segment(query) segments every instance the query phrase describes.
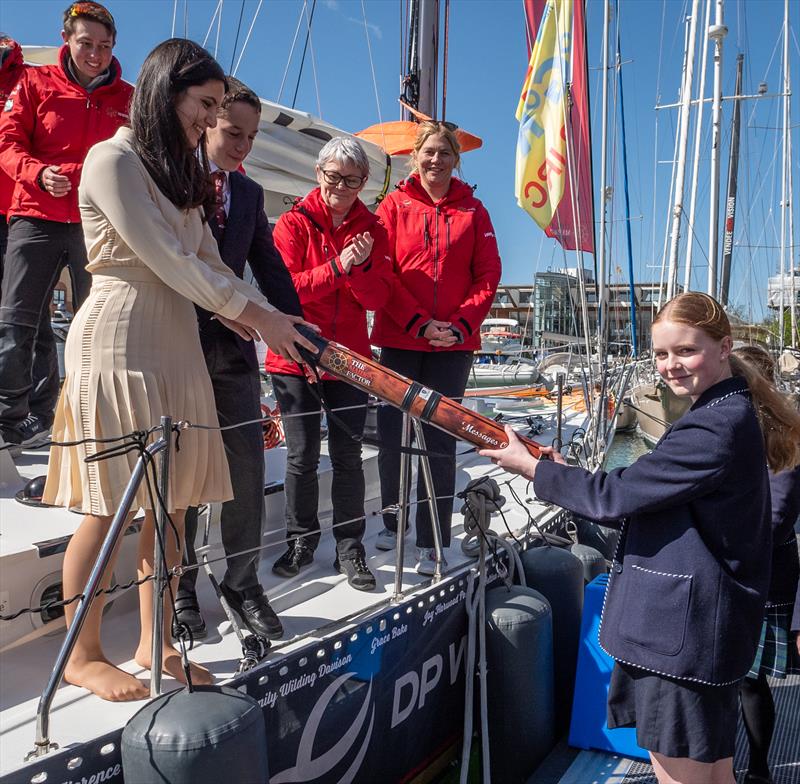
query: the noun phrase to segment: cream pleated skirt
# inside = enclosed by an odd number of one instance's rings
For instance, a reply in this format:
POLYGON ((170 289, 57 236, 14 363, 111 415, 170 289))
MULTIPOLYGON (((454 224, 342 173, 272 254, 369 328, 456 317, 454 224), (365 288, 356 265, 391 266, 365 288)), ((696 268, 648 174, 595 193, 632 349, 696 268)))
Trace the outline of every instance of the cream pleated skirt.
MULTIPOLYGON (((196 310, 191 302, 164 284, 152 271, 137 267, 104 268, 102 275, 94 275, 91 292, 70 326, 65 352, 66 376, 56 410, 52 439, 59 442, 113 437, 157 427, 163 415, 201 425, 218 426, 213 391, 198 336, 196 310)), ((43 501, 97 515, 112 515, 117 510, 138 458, 136 451, 87 464, 85 458, 116 444, 87 444, 71 447, 52 447, 43 501)), ((168 510, 184 509, 201 503, 226 501, 233 497, 228 466, 219 430, 188 429, 181 431, 178 450, 171 448, 168 510)), ((140 485, 135 502, 141 508, 153 508, 145 484, 140 485)))

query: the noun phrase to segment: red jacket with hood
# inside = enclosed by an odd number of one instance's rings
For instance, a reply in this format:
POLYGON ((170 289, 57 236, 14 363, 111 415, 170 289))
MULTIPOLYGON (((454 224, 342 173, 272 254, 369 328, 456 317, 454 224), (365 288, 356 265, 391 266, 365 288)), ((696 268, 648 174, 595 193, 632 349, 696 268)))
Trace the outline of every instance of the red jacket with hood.
MULTIPOLYGON (((27 66, 23 62, 23 55, 21 46, 15 41, 7 39, 7 46, 0 50, 0 96, 0 112, 5 104, 12 90, 16 85, 27 66)), ((0 215, 5 215, 8 211, 14 188, 14 181, 0 168, 0 215)))
MULTIPOLYGON (((273 239, 292 277, 306 320, 319 326, 323 337, 334 340, 366 356, 370 356, 370 342, 367 329, 366 311, 382 308, 392 293, 392 274, 386 230, 376 216, 372 214, 360 200, 356 200, 342 224, 334 229, 329 209, 322 200, 320 189, 316 188, 279 218, 273 233, 273 239), (371 255, 360 265, 351 267, 348 274, 344 270, 338 257, 355 235, 369 231, 374 240, 371 255)), ((299 366, 269 350, 265 365, 268 372, 296 375, 304 375, 299 366)))
POLYGON ((97 143, 113 136, 119 126, 127 124, 129 105, 134 88, 122 80, 120 63, 113 57, 110 67, 112 78, 110 82, 89 92, 69 77, 67 69, 69 50, 65 44, 59 52, 59 64, 28 68, 8 98, 0 118, 0 167, 16 182, 8 215, 43 219, 61 223, 77 223, 81 220, 78 205, 78 188, 83 162, 89 149, 97 143), (39 176, 46 166, 60 165, 60 173, 69 177, 72 187, 68 195, 57 198, 46 192, 39 184, 39 176))
POLYGON ((491 306, 501 274, 501 263, 493 227, 487 211, 467 184, 454 177, 446 195, 435 204, 421 185, 418 175, 413 174, 384 199, 377 212, 388 231, 395 275, 398 280, 394 287, 391 299, 376 316, 371 342, 383 347, 423 351, 476 350, 480 348, 480 327, 491 306), (449 321, 459 334, 461 341, 446 349, 433 347, 420 335, 431 319, 449 321))

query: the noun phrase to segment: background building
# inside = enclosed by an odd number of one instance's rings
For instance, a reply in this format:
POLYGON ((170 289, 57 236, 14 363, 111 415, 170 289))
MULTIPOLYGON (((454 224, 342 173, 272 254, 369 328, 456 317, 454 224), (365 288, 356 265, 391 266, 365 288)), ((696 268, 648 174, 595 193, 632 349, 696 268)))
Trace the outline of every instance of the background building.
MULTIPOLYGON (((500 284, 489 316, 496 318, 512 318, 517 320, 522 328, 526 344, 536 348, 549 349, 571 343, 581 343, 584 338, 583 320, 579 310, 579 283, 576 270, 572 269, 539 272, 535 275, 534 284, 500 284)), ((631 350, 631 333, 630 285, 626 284, 608 284, 609 347, 610 353, 625 354, 631 350)), ((658 283, 639 283, 634 285, 636 324, 640 352, 650 347, 650 329, 661 291, 666 299, 665 286, 658 283)), ((584 277, 586 288, 590 334, 596 333, 598 318, 597 290, 592 271, 585 268, 584 277)))

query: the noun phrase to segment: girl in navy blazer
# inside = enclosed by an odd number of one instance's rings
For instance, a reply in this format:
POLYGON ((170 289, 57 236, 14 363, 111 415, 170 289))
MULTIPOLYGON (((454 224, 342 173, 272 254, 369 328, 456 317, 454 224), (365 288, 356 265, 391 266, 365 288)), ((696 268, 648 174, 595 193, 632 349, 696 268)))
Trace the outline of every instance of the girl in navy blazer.
POLYGON ((653 321, 652 342, 658 372, 676 395, 692 400, 691 409, 669 429, 654 450, 627 468, 593 473, 566 464, 558 451, 544 450, 551 460, 534 460, 508 427, 509 446, 502 450, 483 450, 496 464, 531 478, 537 498, 559 504, 575 513, 621 529, 605 599, 600 626, 600 644, 616 661, 609 692, 608 727, 636 726, 638 743, 649 751, 659 782, 732 784, 738 689, 756 654, 767 593, 772 542, 767 461, 775 472, 800 463, 800 416, 772 386, 732 354, 731 327, 721 306, 708 295, 688 291, 671 300, 653 321))
MULTIPOLYGON (((771 577, 759 644, 754 662, 740 687, 742 713, 749 744, 750 755, 744 784, 769 784, 772 780, 768 765, 768 752, 772 741, 775 719, 775 710, 767 676, 784 680, 788 672, 798 672, 799 660, 791 636, 791 623, 800 577, 800 560, 794 527, 800 513, 800 464, 794 468, 769 474, 771 496, 773 541, 771 577)), ((748 363, 767 380, 772 382, 775 377, 775 363, 767 352, 755 346, 745 346, 734 351, 734 355, 748 363)))

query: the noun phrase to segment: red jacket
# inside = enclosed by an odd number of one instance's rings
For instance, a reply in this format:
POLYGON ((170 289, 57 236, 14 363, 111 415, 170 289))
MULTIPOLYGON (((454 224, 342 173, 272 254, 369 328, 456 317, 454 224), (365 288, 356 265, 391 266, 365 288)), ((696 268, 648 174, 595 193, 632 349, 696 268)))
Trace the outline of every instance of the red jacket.
MULTIPOLYGON (((23 62, 23 55, 21 46, 16 41, 11 41, 5 57, 0 65, 0 112, 5 104, 11 91, 16 85, 26 68, 23 62)), ((11 202, 14 186, 14 181, 5 172, 0 169, 0 215, 5 215, 11 202)))
POLYGON ((63 223, 76 223, 81 221, 78 205, 78 188, 83 162, 88 151, 93 145, 114 135, 117 128, 128 122, 128 109, 133 90, 132 86, 122 80, 120 66, 116 58, 112 59, 111 70, 114 75, 111 83, 97 88, 90 93, 69 78, 67 69, 68 46, 62 46, 58 65, 28 68, 10 95, 0 116, 0 167, 16 181, 8 216, 23 216, 63 223), (72 189, 65 197, 55 198, 38 185, 39 174, 49 165, 60 165, 60 173, 70 178, 72 189))
POLYGON ((391 299, 376 316, 371 340, 378 346, 421 351, 476 350, 480 348, 480 326, 491 306, 501 274, 501 263, 493 227, 487 211, 468 185, 454 177, 446 195, 435 204, 420 184, 418 175, 412 175, 384 199, 377 212, 387 229, 392 250, 396 279, 391 299), (435 348, 419 334, 431 319, 451 322, 464 340, 447 349, 435 348))
MULTIPOLYGON (((383 307, 392 292, 392 273, 386 231, 380 221, 358 199, 341 225, 334 229, 329 210, 322 200, 320 189, 316 188, 279 218, 273 233, 273 239, 291 275, 301 303, 305 319, 321 328, 323 337, 334 340, 366 356, 370 356, 370 342, 367 329, 366 311, 383 307), (354 235, 368 231, 375 241, 370 256, 362 265, 352 267, 345 274, 338 257, 354 235)), ((269 350, 265 365, 268 372, 302 375, 300 367, 269 350)))

